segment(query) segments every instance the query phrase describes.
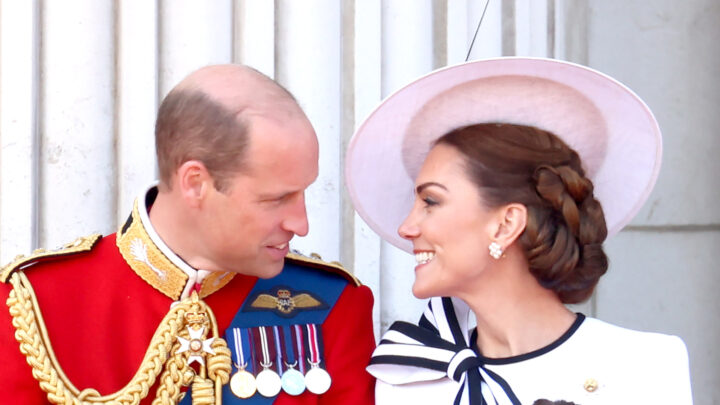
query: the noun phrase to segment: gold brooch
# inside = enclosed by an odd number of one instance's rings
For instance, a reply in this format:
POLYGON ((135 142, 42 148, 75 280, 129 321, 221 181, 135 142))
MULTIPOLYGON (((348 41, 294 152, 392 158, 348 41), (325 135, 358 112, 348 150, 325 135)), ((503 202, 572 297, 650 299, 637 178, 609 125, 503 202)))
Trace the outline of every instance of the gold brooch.
POLYGON ((583 385, 585 390, 592 393, 592 392, 596 391, 598 387, 598 383, 596 379, 592 378, 587 378, 589 379, 586 379, 583 385))

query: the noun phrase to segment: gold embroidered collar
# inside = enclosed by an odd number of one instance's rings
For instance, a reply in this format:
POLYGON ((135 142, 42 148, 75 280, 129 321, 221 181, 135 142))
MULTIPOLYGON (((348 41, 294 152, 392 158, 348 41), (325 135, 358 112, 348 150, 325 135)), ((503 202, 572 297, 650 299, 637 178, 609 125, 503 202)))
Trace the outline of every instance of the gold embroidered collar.
POLYGON ((162 240, 156 232, 150 222, 147 208, 155 199, 158 192, 157 187, 153 186, 147 192, 136 199, 130 217, 117 233, 116 243, 124 259, 137 275, 158 290, 172 299, 177 300, 188 297, 195 287, 199 285, 198 295, 203 298, 217 291, 231 281, 235 273, 225 272, 218 272, 195 269, 174 253, 162 240))

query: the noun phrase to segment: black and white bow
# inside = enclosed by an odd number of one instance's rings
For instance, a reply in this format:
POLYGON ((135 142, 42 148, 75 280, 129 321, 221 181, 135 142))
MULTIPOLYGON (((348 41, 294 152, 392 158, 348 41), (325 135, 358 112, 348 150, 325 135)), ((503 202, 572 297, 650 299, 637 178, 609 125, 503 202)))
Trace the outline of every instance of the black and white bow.
POLYGON ((400 321, 394 323, 386 333, 373 354, 368 371, 379 379, 393 385, 436 380, 447 377, 459 383, 460 387, 454 401, 454 405, 520 405, 519 401, 506 381, 490 370, 485 368, 482 359, 469 347, 468 324, 469 307, 461 299, 445 297, 436 297, 431 299, 418 325, 400 321))

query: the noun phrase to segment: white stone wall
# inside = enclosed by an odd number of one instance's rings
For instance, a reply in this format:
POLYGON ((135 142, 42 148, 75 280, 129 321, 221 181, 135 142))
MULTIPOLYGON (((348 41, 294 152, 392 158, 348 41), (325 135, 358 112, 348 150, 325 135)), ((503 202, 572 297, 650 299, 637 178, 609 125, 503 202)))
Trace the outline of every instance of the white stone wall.
POLYGON ((646 1, 604 0, 588 2, 587 56, 589 64, 621 80, 643 98, 654 112, 662 130, 664 143, 663 164, 656 186, 648 201, 630 226, 607 245, 612 264, 596 295, 598 317, 624 326, 675 334, 684 338, 689 350, 694 396, 697 404, 720 404, 720 352, 715 348, 720 340, 720 300, 717 290, 720 285, 720 273, 716 269, 720 260, 720 159, 720 114, 720 48, 717 42, 720 37, 720 3, 716 0, 691 0, 680 3, 667 0, 646 1))
MULTIPOLYGON (((486 1, 481 0, 0 0, 0 263, 40 246, 52 247, 88 232, 112 233, 127 214, 135 195, 155 177, 153 126, 158 101, 186 74, 204 64, 234 62, 248 64, 275 78, 293 92, 315 126, 321 145, 320 177, 307 193, 311 229, 309 236, 294 241, 294 247, 345 263, 374 291, 376 333, 383 331, 396 319, 416 320, 424 304, 410 296, 413 259, 381 241, 353 212, 343 188, 344 151, 353 130, 384 97, 416 77, 442 66, 463 61, 486 1)), ((720 101, 720 54, 715 43, 720 36, 720 4, 715 0, 657 1, 625 0, 491 0, 470 59, 506 55, 550 56, 587 64, 620 79, 645 99, 657 116, 664 133, 664 164, 657 187, 637 219, 607 246, 613 264, 592 300, 579 307, 582 311, 624 326, 677 334, 684 338, 690 351, 696 404, 720 403, 720 353, 713 348, 720 337, 717 321, 720 300, 714 290, 720 281, 714 266, 719 260, 718 164, 720 116, 715 112, 720 101)))

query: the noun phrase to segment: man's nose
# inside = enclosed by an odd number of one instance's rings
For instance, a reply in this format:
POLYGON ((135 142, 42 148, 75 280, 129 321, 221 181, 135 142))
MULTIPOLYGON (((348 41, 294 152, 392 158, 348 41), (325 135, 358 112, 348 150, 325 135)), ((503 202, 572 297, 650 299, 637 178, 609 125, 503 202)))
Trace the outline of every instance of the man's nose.
POLYGON ((309 228, 307 213, 304 196, 302 192, 296 199, 290 207, 287 216, 283 222, 283 228, 288 231, 300 236, 304 236, 308 234, 309 228))

